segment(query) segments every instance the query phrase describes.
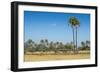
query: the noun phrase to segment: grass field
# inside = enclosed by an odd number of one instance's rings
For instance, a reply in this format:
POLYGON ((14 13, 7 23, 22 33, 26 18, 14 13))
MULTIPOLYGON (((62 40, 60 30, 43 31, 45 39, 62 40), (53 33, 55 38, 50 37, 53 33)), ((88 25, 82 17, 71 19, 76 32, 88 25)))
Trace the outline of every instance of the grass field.
POLYGON ((32 54, 34 55, 30 54, 25 54, 24 57, 24 61, 26 62, 39 61, 43 61, 56 60, 69 60, 82 59, 89 59, 90 57, 90 53, 85 52, 81 52, 78 54, 46 54, 40 55, 32 54))

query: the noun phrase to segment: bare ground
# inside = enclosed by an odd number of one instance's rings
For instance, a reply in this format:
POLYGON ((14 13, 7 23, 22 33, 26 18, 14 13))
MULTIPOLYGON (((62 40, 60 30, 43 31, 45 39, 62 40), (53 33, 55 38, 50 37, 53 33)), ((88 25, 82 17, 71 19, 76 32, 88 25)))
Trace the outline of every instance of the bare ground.
POLYGON ((90 53, 81 53, 77 54, 46 54, 40 55, 32 54, 34 55, 30 54, 25 54, 24 57, 24 61, 26 62, 39 61, 43 61, 56 60, 69 60, 82 59, 89 59, 90 57, 90 53))

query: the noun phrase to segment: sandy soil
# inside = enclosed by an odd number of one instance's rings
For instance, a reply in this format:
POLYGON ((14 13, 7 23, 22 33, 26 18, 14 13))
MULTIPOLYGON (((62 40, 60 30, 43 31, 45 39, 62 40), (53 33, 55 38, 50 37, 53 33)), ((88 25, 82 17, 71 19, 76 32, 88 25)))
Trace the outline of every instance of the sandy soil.
POLYGON ((89 59, 90 58, 90 54, 88 53, 82 53, 84 54, 81 53, 79 54, 68 54, 70 55, 66 54, 54 54, 40 55, 24 55, 24 61, 26 62, 28 62, 31 61, 29 62, 34 61, 42 61, 55 60, 69 60, 82 59, 89 59))

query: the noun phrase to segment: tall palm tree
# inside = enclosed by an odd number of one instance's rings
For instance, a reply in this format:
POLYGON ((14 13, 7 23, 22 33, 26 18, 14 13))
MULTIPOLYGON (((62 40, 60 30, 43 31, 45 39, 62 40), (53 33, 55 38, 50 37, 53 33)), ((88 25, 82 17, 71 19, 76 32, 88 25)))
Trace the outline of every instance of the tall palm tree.
POLYGON ((80 22, 77 18, 73 16, 74 17, 70 17, 69 20, 69 24, 71 25, 73 32, 73 41, 74 47, 73 47, 76 52, 77 48, 77 29, 80 24, 80 22))

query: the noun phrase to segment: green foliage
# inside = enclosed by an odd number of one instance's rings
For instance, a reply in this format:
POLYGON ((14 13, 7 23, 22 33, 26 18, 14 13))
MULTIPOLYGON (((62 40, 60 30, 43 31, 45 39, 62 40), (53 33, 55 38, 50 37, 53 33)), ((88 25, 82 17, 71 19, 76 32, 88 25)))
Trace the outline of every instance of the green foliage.
MULTIPOLYGON (((64 53, 68 51, 72 51, 74 48, 73 47, 73 43, 72 42, 64 44, 61 42, 52 42, 54 41, 49 42, 46 38, 46 40, 40 40, 40 44, 39 42, 38 44, 33 41, 34 40, 29 39, 29 40, 25 42, 25 45, 28 45, 24 47, 24 53, 26 54, 28 52, 33 52, 31 53, 38 52, 45 52, 54 51, 56 55, 58 52, 64 52, 64 53)), ((90 41, 84 41, 86 42, 81 42, 81 46, 78 47, 79 50, 89 50, 90 48, 90 41)))
POLYGON ((69 18, 69 21, 68 21, 72 28, 73 34, 73 44, 74 46, 73 45, 74 51, 74 52, 78 50, 77 47, 77 29, 80 24, 80 21, 74 16, 73 16, 69 18))
POLYGON ((81 45, 79 48, 81 50, 90 50, 90 41, 86 40, 84 43, 82 40, 81 45))
POLYGON ((69 22, 73 28, 73 26, 76 27, 74 26, 79 26, 80 22, 79 21, 76 17, 72 16, 74 17, 71 17, 69 18, 69 22))

